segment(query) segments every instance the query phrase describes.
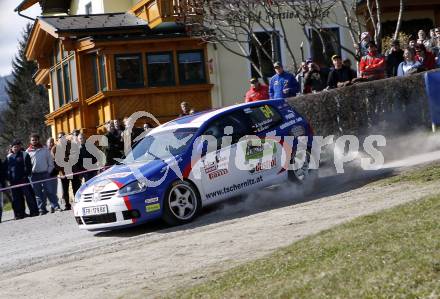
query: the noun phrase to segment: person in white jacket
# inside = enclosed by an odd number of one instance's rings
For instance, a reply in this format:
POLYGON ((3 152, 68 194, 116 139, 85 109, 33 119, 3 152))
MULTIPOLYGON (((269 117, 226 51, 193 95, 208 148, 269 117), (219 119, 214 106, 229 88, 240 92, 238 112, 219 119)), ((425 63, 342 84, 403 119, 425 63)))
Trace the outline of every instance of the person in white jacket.
POLYGON ((35 194, 40 215, 44 215, 48 212, 46 206, 46 195, 49 200, 51 207, 51 212, 57 211, 61 211, 59 204, 58 198, 51 182, 49 181, 50 175, 54 168, 54 162, 49 150, 41 145, 39 136, 33 133, 30 137, 30 145, 26 151, 30 155, 32 166, 32 173, 30 179, 35 194))

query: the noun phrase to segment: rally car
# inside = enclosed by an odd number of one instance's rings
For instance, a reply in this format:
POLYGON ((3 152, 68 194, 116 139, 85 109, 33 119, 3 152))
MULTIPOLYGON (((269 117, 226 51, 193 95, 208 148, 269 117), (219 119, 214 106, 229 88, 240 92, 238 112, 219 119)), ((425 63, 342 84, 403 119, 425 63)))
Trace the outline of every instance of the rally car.
POLYGON ((310 151, 313 135, 312 129, 304 117, 284 100, 268 100, 237 105, 183 117, 154 128, 139 142, 121 163, 110 168, 84 184, 75 195, 74 215, 80 229, 93 230, 104 230, 136 225, 155 219, 161 218, 171 225, 187 223, 195 218, 203 206, 243 194, 290 179, 300 183, 307 180, 309 171, 310 151), (298 140, 303 140, 303 158, 298 167, 291 167, 299 152, 298 140))

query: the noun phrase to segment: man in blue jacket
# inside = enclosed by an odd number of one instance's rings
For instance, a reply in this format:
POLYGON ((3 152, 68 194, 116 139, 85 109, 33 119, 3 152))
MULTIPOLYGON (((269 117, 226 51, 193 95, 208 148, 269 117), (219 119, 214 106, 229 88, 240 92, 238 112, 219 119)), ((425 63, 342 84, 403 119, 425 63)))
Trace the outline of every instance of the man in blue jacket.
MULTIPOLYGON (((30 156, 23 150, 21 141, 15 140, 11 145, 11 152, 7 157, 7 175, 11 186, 29 183, 28 177, 31 175, 32 167, 30 156)), ((21 187, 12 189, 12 206, 14 211, 15 219, 22 219, 27 216, 25 212, 25 198, 31 216, 38 216, 38 209, 35 197, 29 185, 26 185, 21 187)))
POLYGON ((299 90, 299 85, 294 75, 288 72, 284 71, 282 66, 280 62, 275 62, 274 67, 276 74, 271 78, 269 86, 269 94, 271 99, 280 99, 292 97, 295 97, 299 90))

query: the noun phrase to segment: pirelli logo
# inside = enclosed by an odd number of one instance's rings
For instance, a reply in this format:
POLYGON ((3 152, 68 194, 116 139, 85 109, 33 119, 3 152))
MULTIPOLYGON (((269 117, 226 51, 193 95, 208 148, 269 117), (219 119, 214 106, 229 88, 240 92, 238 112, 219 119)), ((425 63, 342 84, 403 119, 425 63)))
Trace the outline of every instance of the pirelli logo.
POLYGON ((208 174, 210 180, 214 179, 221 176, 228 174, 228 170, 226 169, 219 169, 214 171, 213 171, 208 174))

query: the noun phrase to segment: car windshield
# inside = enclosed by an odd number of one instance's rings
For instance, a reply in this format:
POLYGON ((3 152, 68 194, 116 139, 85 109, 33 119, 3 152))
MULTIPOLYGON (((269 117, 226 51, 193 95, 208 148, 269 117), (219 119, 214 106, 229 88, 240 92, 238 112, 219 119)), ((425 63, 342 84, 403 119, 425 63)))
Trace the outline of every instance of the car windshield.
POLYGON ((186 128, 184 129, 172 130, 149 134, 136 144, 136 145, 123 161, 123 164, 143 162, 147 162, 158 159, 165 160, 173 156, 183 153, 189 145, 189 142, 197 130, 197 128, 186 128))

